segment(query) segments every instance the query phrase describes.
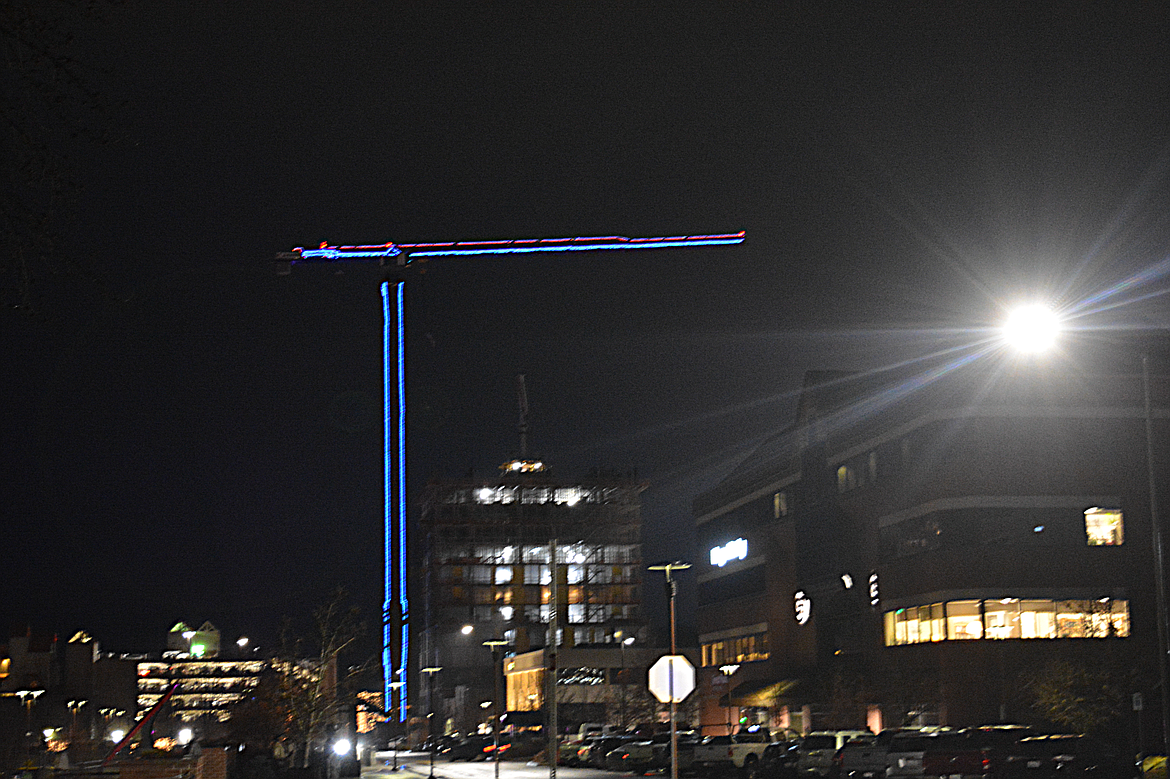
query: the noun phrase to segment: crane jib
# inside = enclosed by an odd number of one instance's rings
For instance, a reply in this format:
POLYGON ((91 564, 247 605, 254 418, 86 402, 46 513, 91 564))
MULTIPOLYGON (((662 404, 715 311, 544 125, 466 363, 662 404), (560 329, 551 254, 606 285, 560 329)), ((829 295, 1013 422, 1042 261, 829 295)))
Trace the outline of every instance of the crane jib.
POLYGON ((324 243, 314 249, 299 247, 293 250, 291 261, 318 261, 365 260, 394 258, 403 255, 407 257, 465 256, 499 254, 664 248, 677 248, 710 245, 725 245, 742 243, 745 239, 745 231, 739 233, 638 238, 630 238, 619 236, 501 240, 495 241, 453 242, 335 246, 324 243))

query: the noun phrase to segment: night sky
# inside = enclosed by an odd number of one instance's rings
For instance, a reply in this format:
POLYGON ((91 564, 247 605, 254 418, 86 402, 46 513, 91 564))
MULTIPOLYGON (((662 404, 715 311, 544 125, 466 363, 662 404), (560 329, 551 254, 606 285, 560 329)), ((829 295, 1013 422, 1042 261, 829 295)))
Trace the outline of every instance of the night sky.
POLYGON ((792 423, 793 396, 807 368, 866 369, 936 351, 945 340, 995 324, 1010 301, 1049 296, 1094 324, 1170 324, 1164 263, 1170 255, 1170 15, 1161 3, 420 3, 126 2, 74 23, 74 54, 105 109, 84 119, 109 137, 64 145, 79 194, 56 214, 57 256, 69 269, 35 278, 35 309, 0 313, 2 624, 68 633, 84 627, 112 651, 157 651, 175 620, 204 621, 272 643, 283 615, 303 616, 342 583, 376 626, 382 598, 381 306, 378 265, 297 266, 289 277, 273 272, 274 254, 302 245, 605 235, 653 236, 748 231, 742 246, 436 261, 411 271, 407 291, 412 486, 430 477, 488 473, 517 453, 515 374, 528 376, 532 450, 566 478, 596 466, 636 472, 651 485, 644 495, 647 560, 690 557, 690 502, 768 435, 792 423))

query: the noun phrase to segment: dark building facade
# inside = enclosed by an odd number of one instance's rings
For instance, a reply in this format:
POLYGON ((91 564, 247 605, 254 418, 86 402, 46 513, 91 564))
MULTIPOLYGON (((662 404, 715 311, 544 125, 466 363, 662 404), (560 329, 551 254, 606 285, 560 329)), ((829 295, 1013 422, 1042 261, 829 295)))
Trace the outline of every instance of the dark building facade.
POLYGON ((912 722, 960 725, 1002 721, 1038 721, 1031 681, 1059 660, 1127 678, 1126 706, 1132 693, 1144 693, 1148 733, 1158 733, 1157 611, 1150 513, 1150 472, 1165 495, 1168 381, 1160 370, 1144 385, 1136 356, 1120 354, 1116 363, 1067 360, 1028 365, 986 358, 982 363, 864 376, 822 372, 808 374, 794 425, 759 448, 724 482, 695 500, 694 514, 701 560, 697 573, 705 723, 730 722, 729 708, 775 727, 890 726, 912 722), (1151 390, 1154 461, 1147 461, 1144 386, 1151 390))
POLYGON ((556 546, 558 647, 618 645, 627 637, 642 638, 645 623, 642 612, 641 493, 646 485, 624 475, 594 474, 582 480, 557 479, 534 461, 515 461, 502 467, 498 477, 434 482, 427 486, 421 510, 423 617, 417 662, 420 668, 442 668, 421 682, 423 709, 439 718, 438 727, 465 732, 474 727, 494 694, 492 653, 482 642, 490 640, 507 642, 497 653, 496 674, 503 654, 524 653, 547 645, 552 604, 551 547, 556 546))

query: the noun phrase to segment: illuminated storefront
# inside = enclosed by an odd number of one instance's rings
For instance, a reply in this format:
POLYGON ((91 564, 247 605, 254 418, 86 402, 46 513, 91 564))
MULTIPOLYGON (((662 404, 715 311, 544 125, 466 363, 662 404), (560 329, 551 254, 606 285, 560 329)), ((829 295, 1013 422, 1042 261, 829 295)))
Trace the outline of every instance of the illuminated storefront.
POLYGON ((960 640, 1044 639, 1129 637, 1130 633, 1128 601, 1111 599, 1070 599, 1066 600, 1003 598, 976 600, 955 600, 889 611, 883 615, 884 639, 885 646, 960 640))

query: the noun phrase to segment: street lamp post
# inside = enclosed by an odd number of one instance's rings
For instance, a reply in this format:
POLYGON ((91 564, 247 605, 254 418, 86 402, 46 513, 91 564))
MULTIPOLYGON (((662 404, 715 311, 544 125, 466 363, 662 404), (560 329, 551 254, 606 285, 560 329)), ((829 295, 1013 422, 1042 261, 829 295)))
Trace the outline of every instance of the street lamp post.
POLYGON ((733 728, 731 711, 730 678, 739 668, 739 664, 724 664, 718 668, 725 678, 728 701, 727 709, 728 735, 732 734, 733 728))
POLYGON ((17 690, 16 695, 20 698, 26 709, 26 727, 24 736, 25 756, 26 765, 29 763, 31 750, 30 744, 31 732, 31 712, 33 705, 38 697, 44 693, 45 689, 29 689, 25 690, 17 690))
POLYGON ((499 678, 503 668, 497 668, 497 658, 500 648, 507 645, 508 641, 500 640, 489 640, 482 643, 491 649, 492 657, 493 692, 493 722, 492 726, 494 774, 495 779, 499 779, 499 759, 500 747, 499 730, 501 718, 499 707, 499 678))
MULTIPOLYGON (((1159 676, 1163 741, 1163 749, 1170 749, 1170 688, 1167 675, 1167 654, 1170 649, 1170 627, 1168 623, 1163 542, 1158 509, 1153 442, 1153 417, 1151 403, 1149 359, 1149 348, 1143 344, 1140 350, 1148 498, 1155 585, 1156 628, 1158 647, 1157 663, 1159 676)), ((1061 328, 1059 317, 1045 306, 1031 305, 1013 312, 1004 327, 1005 338, 1017 351, 1035 353, 1045 351, 1054 344, 1061 328)))
MULTIPOLYGON (((391 730, 396 729, 395 723, 397 720, 396 712, 397 708, 397 690, 402 687, 404 683, 400 681, 390 682, 391 697, 392 696, 390 709, 391 715, 391 730)), ((398 768, 398 752, 401 740, 401 734, 392 735, 393 747, 393 760, 392 771, 397 772, 398 768)))
POLYGON ((623 639, 620 644, 621 652, 621 669, 619 675, 621 690, 621 725, 624 732, 628 727, 626 709, 627 687, 627 679, 625 678, 627 669, 626 656, 626 647, 635 642, 635 636, 630 636, 623 639))
POLYGON ((434 762, 436 747, 436 743, 433 724, 434 712, 434 702, 433 698, 434 682, 434 674, 442 670, 442 666, 430 666, 422 669, 422 673, 426 674, 428 679, 428 690, 427 737, 430 743, 429 754, 429 779, 434 779, 434 762))
POLYGON ((1166 666, 1168 646, 1167 606, 1165 586, 1164 550, 1158 510, 1153 447, 1153 432, 1148 351, 1143 349, 1141 356, 1147 474, 1150 518, 1155 572, 1155 590, 1157 617, 1158 658, 1163 734, 1163 749, 1170 749, 1170 691, 1167 686, 1167 670, 1166 666))
MULTIPOLYGON (((648 570, 659 570, 664 571, 666 588, 669 601, 671 652, 672 656, 676 655, 676 631, 675 602, 677 590, 677 585, 673 575, 673 571, 689 569, 692 565, 686 562, 676 561, 659 565, 649 566, 648 570)), ((676 705, 674 691, 674 673, 669 676, 670 691, 671 779, 678 779, 677 738, 676 705)))
POLYGON ((67 706, 71 713, 71 725, 69 735, 69 740, 71 744, 77 739, 77 716, 80 709, 89 701, 83 700, 71 700, 67 702, 67 706))

